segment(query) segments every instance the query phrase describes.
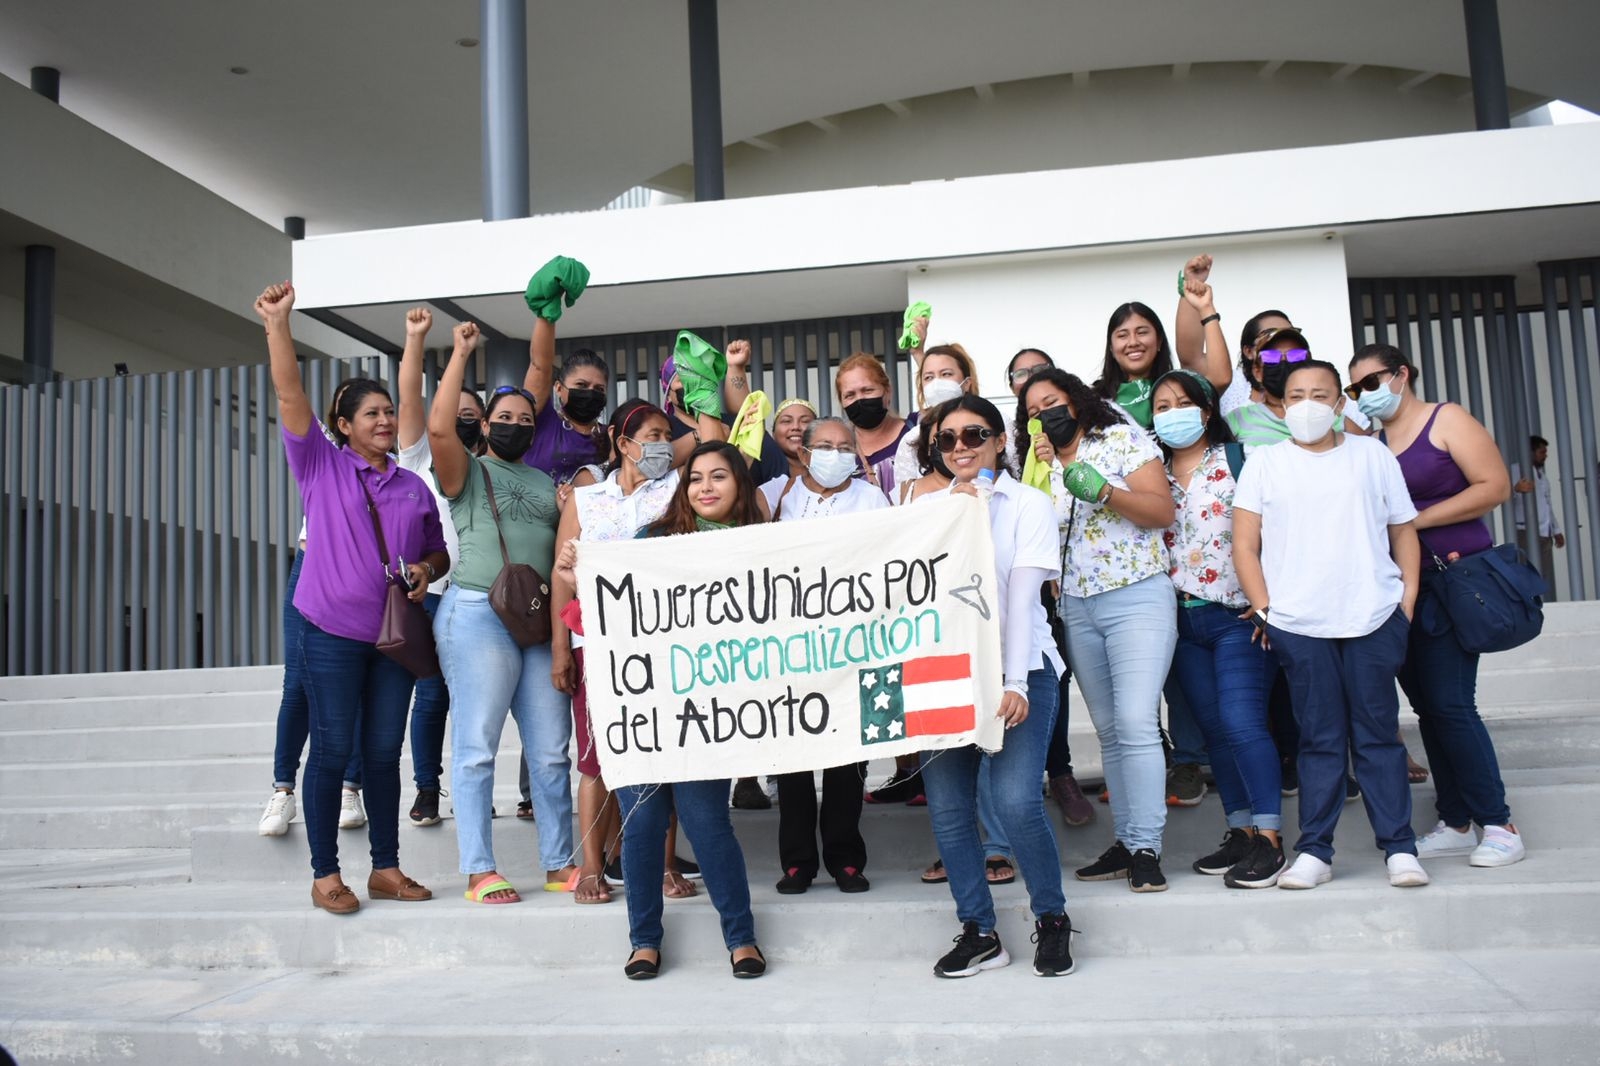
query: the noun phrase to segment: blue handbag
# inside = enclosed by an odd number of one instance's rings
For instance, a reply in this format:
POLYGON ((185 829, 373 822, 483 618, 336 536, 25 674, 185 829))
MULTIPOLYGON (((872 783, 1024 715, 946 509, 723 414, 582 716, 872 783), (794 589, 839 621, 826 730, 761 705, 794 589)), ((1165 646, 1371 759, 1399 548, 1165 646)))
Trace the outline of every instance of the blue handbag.
POLYGON ((1515 544, 1502 544, 1449 563, 1432 554, 1433 568, 1424 570, 1421 583, 1425 601, 1419 608, 1419 622, 1430 635, 1439 636, 1452 630, 1459 645, 1470 654, 1510 650, 1534 639, 1543 629, 1542 599, 1549 592, 1546 582, 1515 544))

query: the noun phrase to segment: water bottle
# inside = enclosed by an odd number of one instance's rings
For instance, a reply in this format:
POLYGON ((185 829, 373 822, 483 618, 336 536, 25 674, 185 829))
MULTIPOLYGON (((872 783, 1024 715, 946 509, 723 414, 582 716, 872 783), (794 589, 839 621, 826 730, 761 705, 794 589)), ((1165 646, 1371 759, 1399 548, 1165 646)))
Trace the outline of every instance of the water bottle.
POLYGON ((979 498, 987 504, 993 496, 995 484, 995 474, 992 469, 984 468, 979 473, 974 483, 979 498))

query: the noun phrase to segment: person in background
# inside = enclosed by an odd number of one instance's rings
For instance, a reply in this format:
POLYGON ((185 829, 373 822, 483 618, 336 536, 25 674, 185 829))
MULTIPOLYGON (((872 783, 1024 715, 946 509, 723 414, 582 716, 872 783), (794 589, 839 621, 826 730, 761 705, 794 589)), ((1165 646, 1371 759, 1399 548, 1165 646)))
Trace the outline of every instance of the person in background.
MULTIPOLYGON (((789 478, 800 476, 806 471, 807 466, 803 451, 805 430, 819 414, 809 400, 797 397, 789 397, 778 404, 774 412, 772 436, 787 460, 789 478)), ((775 478, 759 486, 769 514, 779 494, 789 482, 787 478, 775 478)))
POLYGON ((1421 859, 1466 853, 1472 866, 1495 867, 1513 864, 1526 857, 1522 838, 1512 819, 1492 739, 1479 714, 1475 698, 1479 655, 1464 651, 1450 628, 1442 599, 1440 566, 1492 549, 1494 541, 1484 517, 1510 498, 1510 478, 1497 446, 1485 427, 1458 404, 1422 402, 1415 393, 1418 370, 1401 350, 1385 343, 1359 348, 1350 365, 1351 384, 1346 391, 1383 430, 1381 438, 1396 459, 1417 514, 1413 523, 1424 560, 1400 682, 1417 714, 1423 743, 1435 780, 1438 824, 1415 842, 1421 859), (1473 826, 1482 827, 1481 841, 1473 826))
MULTIPOLYGON (((1520 494, 1534 493, 1540 546, 1539 571, 1548 584, 1547 603, 1556 601, 1554 549, 1565 547, 1565 537, 1554 511, 1550 485, 1545 472, 1549 445, 1545 438, 1535 435, 1530 437, 1531 459, 1534 474, 1531 478, 1523 476, 1519 464, 1513 464, 1510 471, 1514 490, 1520 494)), ((1525 528, 1524 511, 1519 503, 1516 512, 1516 527, 1519 533, 1525 528)))
POLYGON ((428 583, 449 571, 449 558, 435 505, 422 480, 390 459, 396 426, 391 398, 379 383, 358 379, 340 388, 331 440, 311 412, 304 390, 288 319, 294 303, 294 288, 286 282, 267 287, 254 306, 264 323, 285 451, 308 518, 308 548, 294 602, 305 621, 296 653, 307 691, 311 743, 305 778, 305 818, 313 868, 312 902, 319 908, 341 915, 357 912, 360 900, 341 878, 338 856, 337 833, 339 785, 358 735, 363 754, 363 770, 371 807, 368 825, 372 867, 367 886, 370 900, 429 900, 433 894, 401 871, 398 858, 399 758, 415 678, 376 647, 389 582, 403 579, 413 602, 422 602, 428 583))
POLYGON ((1418 587, 1419 553, 1414 521, 1417 514, 1398 463, 1379 440, 1339 433, 1333 426, 1344 400, 1336 366, 1310 358, 1300 360, 1284 381, 1285 417, 1292 441, 1258 449, 1244 465, 1234 499, 1234 563, 1254 621, 1287 674, 1299 727, 1300 834, 1294 863, 1278 876, 1279 889, 1311 889, 1332 879, 1333 836, 1345 799, 1345 773, 1351 747, 1362 796, 1393 886, 1410 887, 1429 883, 1417 858, 1403 743, 1398 738, 1398 699, 1394 680, 1402 665, 1418 587))
POLYGON ((1050 481, 1064 555, 1060 607, 1073 668, 1099 737, 1117 840, 1096 862, 1077 871, 1079 880, 1128 879, 1134 892, 1158 892, 1167 889, 1160 863, 1165 818, 1165 767, 1159 727, 1159 696, 1172 660, 1177 628, 1163 532, 1174 523, 1174 509, 1159 451, 1148 435, 1125 420, 1120 410, 1073 375, 1054 368, 1037 373, 1026 381, 1018 398, 1017 432, 1025 435, 1028 419, 1038 419, 1052 449, 1050 481))
MULTIPOLYGON (((776 887, 780 895, 805 893, 823 866, 841 891, 848 893, 866 892, 871 886, 864 873, 867 862, 866 845, 859 828, 862 800, 863 765, 851 763, 822 770, 820 817, 814 771, 777 775, 780 815, 778 837, 780 865, 784 872, 776 887), (819 858, 817 839, 819 831, 822 845, 819 858)), ((799 452, 805 463, 804 471, 787 479, 768 503, 773 521, 786 522, 883 509, 891 505, 876 488, 856 476, 863 470, 851 425, 840 417, 821 417, 807 422, 799 452)))
MULTIPOLYGON (((976 369, 973 359, 960 344, 946 344, 927 349, 917 361, 918 370, 917 389, 920 419, 925 419, 931 409, 965 394, 980 395, 976 369)), ((923 473, 917 456, 918 439, 908 432, 901 440, 894 457, 894 473, 896 485, 914 480, 923 473)))
MULTIPOLYGON (((1148 430, 1152 424, 1151 391, 1154 381, 1174 367, 1166 332, 1157 314, 1145 304, 1133 301, 1116 307, 1109 320, 1101 374, 1093 389, 1101 397, 1117 404, 1136 425, 1148 430)), ((1230 358, 1218 315, 1213 307, 1210 287, 1202 281, 1186 283, 1180 279, 1180 294, 1184 302, 1191 305, 1204 324, 1204 345, 1197 368, 1220 391, 1227 388, 1232 378, 1230 358)))
POLYGON ((890 379, 882 363, 874 354, 858 352, 842 362, 835 374, 834 383, 837 401, 845 416, 857 429, 859 447, 867 465, 871 479, 888 499, 894 500, 896 484, 893 460, 903 437, 916 426, 918 418, 916 412, 905 419, 892 409, 893 398, 890 379))
POLYGON ((1177 519, 1165 535, 1177 599, 1177 638, 1172 671, 1204 735, 1228 826, 1220 849, 1192 864, 1197 874, 1222 876, 1228 888, 1271 888, 1283 866, 1279 759, 1267 727, 1267 696, 1276 664, 1254 638, 1255 627, 1242 616, 1249 608, 1232 563, 1232 534, 1237 446, 1217 408, 1216 393, 1207 379, 1181 368, 1161 377, 1153 390, 1154 428, 1164 453, 1177 519))

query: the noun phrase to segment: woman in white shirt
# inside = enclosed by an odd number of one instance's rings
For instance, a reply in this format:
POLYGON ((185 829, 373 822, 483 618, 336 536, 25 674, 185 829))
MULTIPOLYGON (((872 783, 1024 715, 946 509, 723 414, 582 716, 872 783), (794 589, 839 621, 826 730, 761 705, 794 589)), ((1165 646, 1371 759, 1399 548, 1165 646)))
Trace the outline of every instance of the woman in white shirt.
POLYGON ((1159 729, 1159 701, 1176 640, 1176 623, 1163 534, 1175 519, 1173 503, 1157 447, 1143 431, 1127 422, 1117 408, 1070 373, 1048 368, 1027 379, 1018 396, 1017 431, 1025 434, 1028 420, 1037 417, 1054 450, 1049 481, 1064 544, 1060 613, 1066 628, 1070 659, 1100 741, 1116 834, 1115 843, 1096 862, 1076 872, 1080 880, 1128 879, 1134 892, 1159 892, 1167 887, 1159 864, 1166 813, 1166 770, 1159 729))
MULTIPOLYGON (((1040 787, 1047 747, 1056 715, 1057 679, 1062 667, 1051 639, 1039 590, 1059 573, 1055 526, 1048 499, 1006 473, 1006 438, 1003 417, 990 401, 964 394, 931 412, 938 420, 932 438, 956 480, 948 491, 976 495, 980 473, 999 471, 987 500, 995 550, 995 600, 1000 622, 1004 688, 998 713, 1009 730, 1002 750, 990 756, 990 784, 996 815, 1003 825, 1025 881, 1036 926, 1035 974, 1046 977, 1072 972, 1070 924, 1061 885, 1060 860, 1054 834, 1045 818, 1040 787)), ((963 929, 953 948, 935 964, 936 976, 963 977, 1010 963, 995 929, 995 914, 979 833, 976 797, 982 753, 973 745, 929 754, 922 770, 934 832, 963 929)))

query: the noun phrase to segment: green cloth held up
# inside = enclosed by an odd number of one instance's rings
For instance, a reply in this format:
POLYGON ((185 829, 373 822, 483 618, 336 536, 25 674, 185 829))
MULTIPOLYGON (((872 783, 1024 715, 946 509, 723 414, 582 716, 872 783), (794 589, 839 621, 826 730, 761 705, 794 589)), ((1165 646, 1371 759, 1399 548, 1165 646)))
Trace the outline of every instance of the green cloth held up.
POLYGON ((772 413, 772 406, 768 397, 763 391, 758 390, 750 392, 734 419, 728 442, 751 459, 760 459, 763 441, 766 435, 765 422, 772 413))
POLYGON ((1033 446, 1033 442, 1043 429, 1039 419, 1031 418, 1027 424, 1029 438, 1025 445, 1025 453, 1022 482, 1049 494, 1050 490, 1049 477, 1051 466, 1039 460, 1033 446))
POLYGON ((572 307, 586 288, 590 278, 589 269, 578 260, 558 255, 549 260, 531 277, 525 292, 525 301, 535 315, 554 324, 563 314, 563 297, 566 307, 572 307))
POLYGON ((701 338, 689 331, 681 331, 676 338, 673 358, 675 369, 684 393, 684 405, 689 413, 709 415, 721 419, 723 411, 721 385, 726 375, 727 365, 725 356, 701 338))
POLYGON ((903 331, 898 342, 898 349, 903 350, 910 350, 918 346, 919 340, 913 328, 916 319, 920 317, 931 317, 931 305, 924 301, 917 301, 908 306, 905 311, 903 321, 903 331))
POLYGON ((1152 399, 1153 385, 1149 379, 1133 379, 1122 383, 1117 388, 1115 401, 1138 425, 1147 430, 1151 429, 1153 421, 1152 399))

